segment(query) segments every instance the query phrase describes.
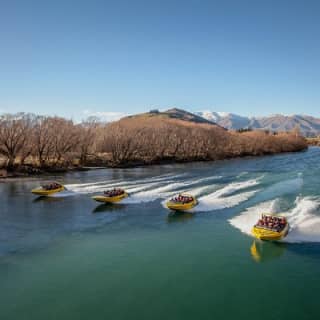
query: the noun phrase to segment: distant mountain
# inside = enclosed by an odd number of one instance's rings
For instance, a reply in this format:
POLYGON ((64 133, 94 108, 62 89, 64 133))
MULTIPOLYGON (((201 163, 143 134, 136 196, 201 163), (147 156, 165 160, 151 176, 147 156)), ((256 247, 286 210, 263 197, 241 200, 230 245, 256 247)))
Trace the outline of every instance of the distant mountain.
POLYGON ((227 129, 232 130, 237 130, 243 128, 249 128, 262 130, 279 131, 290 131, 298 127, 299 127, 302 134, 306 136, 316 136, 320 135, 320 119, 305 115, 298 115, 286 116, 278 114, 267 117, 245 117, 230 113, 213 112, 207 111, 203 111, 195 113, 199 116, 203 117, 208 120, 214 122, 227 129))
POLYGON ((297 115, 289 116, 277 115, 268 117, 258 118, 257 117, 256 121, 252 121, 252 128, 257 128, 275 131, 288 131, 292 130, 297 127, 299 127, 302 134, 306 136, 318 136, 320 133, 320 119, 305 115, 297 115))
POLYGON ((198 115, 203 117, 208 120, 212 121, 227 129, 231 129, 236 130, 243 128, 245 128, 249 126, 250 120, 249 118, 234 114, 230 113, 221 112, 217 112, 203 111, 205 112, 201 112, 195 113, 198 115))

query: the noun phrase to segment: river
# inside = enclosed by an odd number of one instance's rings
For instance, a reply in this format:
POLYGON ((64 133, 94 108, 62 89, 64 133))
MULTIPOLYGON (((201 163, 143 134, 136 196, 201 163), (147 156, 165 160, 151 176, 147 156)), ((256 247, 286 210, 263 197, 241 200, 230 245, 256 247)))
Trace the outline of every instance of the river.
POLYGON ((36 198, 29 190, 39 185, 41 179, 13 181, 0 184, 1 203, 0 208, 0 319, 60 319, 113 319, 149 319, 253 319, 316 319, 319 313, 317 292, 320 286, 320 148, 312 147, 307 152, 213 162, 154 166, 131 169, 111 169, 72 173, 49 178, 64 182, 68 190, 49 198, 36 198), (287 215, 291 228, 289 235, 279 243, 256 242, 249 233, 261 212, 280 212, 287 215), (182 190, 198 196, 199 205, 187 214, 171 215, 164 205, 164 201, 182 190), (125 187, 131 196, 118 205, 100 205, 92 200, 91 196, 113 186, 125 187))

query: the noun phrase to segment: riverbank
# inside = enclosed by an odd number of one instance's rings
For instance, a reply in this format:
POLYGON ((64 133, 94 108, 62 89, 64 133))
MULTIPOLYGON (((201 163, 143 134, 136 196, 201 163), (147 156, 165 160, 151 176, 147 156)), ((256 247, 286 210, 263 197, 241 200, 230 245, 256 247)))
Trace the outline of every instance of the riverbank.
POLYGON ((29 166, 25 170, 25 165, 24 168, 18 168, 12 171, 8 171, 5 169, 0 169, 0 182, 7 180, 14 180, 27 179, 31 179, 36 178, 42 176, 42 177, 63 174, 73 172, 78 172, 103 169, 107 167, 97 167, 99 166, 91 167, 85 167, 87 166, 79 167, 74 167, 56 168, 38 169, 40 168, 29 166))
MULTIPOLYGON (((89 166, 80 166, 58 167, 46 168, 40 169, 36 166, 28 165, 29 166, 18 167, 13 171, 8 171, 5 169, 0 169, 0 182, 24 179, 34 179, 41 177, 56 175, 62 175, 66 173, 106 169, 122 169, 157 166, 172 164, 177 164, 201 162, 215 162, 225 160, 239 159, 246 158, 250 159, 258 157, 277 155, 287 153, 296 153, 305 151, 309 148, 307 147, 298 149, 293 151, 273 152, 263 152, 259 154, 251 154, 247 153, 236 156, 232 156, 221 158, 216 160, 208 159, 160 159, 149 161, 129 161, 126 163, 116 164, 109 161, 103 166, 101 167, 102 161, 98 161, 97 165, 92 164, 89 166)), ((311 145, 315 147, 319 145, 311 145)))

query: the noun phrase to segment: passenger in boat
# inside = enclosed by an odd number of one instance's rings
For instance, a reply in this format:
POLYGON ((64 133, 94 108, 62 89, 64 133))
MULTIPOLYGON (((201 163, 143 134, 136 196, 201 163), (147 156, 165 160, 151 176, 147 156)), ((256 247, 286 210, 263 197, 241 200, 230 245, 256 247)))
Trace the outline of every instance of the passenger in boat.
POLYGON ((115 188, 111 190, 104 191, 104 194, 109 197, 119 196, 120 195, 124 193, 125 192, 121 189, 117 189, 115 188))
POLYGON ((54 183, 47 184, 42 186, 43 189, 48 191, 52 190, 57 189, 60 187, 61 187, 61 185, 57 183, 53 182, 54 183))
POLYGON ((178 203, 182 203, 183 204, 188 203, 193 201, 193 198, 188 196, 184 196, 180 194, 178 196, 171 199, 171 201, 178 203))
POLYGON ((268 216, 262 215, 261 219, 259 219, 257 225, 263 227, 280 232, 285 226, 287 222, 285 217, 277 218, 279 217, 268 216))

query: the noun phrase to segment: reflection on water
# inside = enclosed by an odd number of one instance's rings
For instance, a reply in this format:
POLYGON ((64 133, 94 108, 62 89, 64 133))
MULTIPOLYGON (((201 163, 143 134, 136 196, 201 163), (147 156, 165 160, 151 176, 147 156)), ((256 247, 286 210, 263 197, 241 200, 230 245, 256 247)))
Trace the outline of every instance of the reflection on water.
POLYGON ((126 206, 125 204, 115 203, 104 203, 99 205, 93 209, 92 213, 107 212, 109 212, 123 210, 126 206))
POLYGON ((269 261, 278 258, 283 255, 286 249, 286 244, 277 242, 269 242, 254 240, 250 248, 250 252, 253 259, 255 261, 259 263, 269 261))
POLYGON ((40 202, 46 202, 50 203, 51 202, 55 202, 63 200, 63 198, 61 197, 52 197, 44 196, 40 196, 36 198, 31 202, 35 203, 40 202))
POLYGON ((190 220, 194 217, 194 213, 190 212, 186 212, 172 211, 167 215, 167 221, 168 223, 179 222, 185 222, 190 220))

